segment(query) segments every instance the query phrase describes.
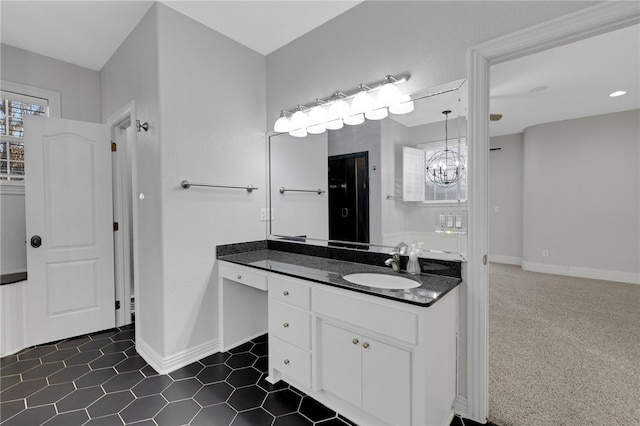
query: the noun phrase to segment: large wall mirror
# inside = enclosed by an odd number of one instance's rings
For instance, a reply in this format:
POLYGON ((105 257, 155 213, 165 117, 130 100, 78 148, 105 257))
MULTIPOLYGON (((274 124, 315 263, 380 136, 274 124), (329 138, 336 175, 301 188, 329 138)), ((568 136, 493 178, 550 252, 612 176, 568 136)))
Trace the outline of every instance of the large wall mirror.
POLYGON ((368 120, 361 124, 299 138, 284 133, 269 136, 269 204, 272 214, 268 230, 269 238, 294 240, 308 243, 387 251, 401 242, 408 244, 423 243, 423 248, 448 259, 466 259, 466 236, 467 88, 466 79, 410 94, 415 107, 410 114, 391 115, 381 120, 368 120))

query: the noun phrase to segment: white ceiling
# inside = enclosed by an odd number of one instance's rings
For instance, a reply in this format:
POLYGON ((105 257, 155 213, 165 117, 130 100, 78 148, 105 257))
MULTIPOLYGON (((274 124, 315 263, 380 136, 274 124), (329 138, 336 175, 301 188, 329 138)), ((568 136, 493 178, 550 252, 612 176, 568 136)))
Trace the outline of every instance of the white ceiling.
MULTIPOLYGON (((1 0, 0 4, 1 24, 1 41, 6 44, 95 70, 99 71, 152 6, 154 1, 13 1, 1 0)), ((307 0, 285 1, 162 1, 166 5, 191 18, 264 55, 268 54, 353 7, 362 1, 317 1, 307 0)))
MULTIPOLYGON (((491 135, 517 133, 534 124, 640 108, 640 26, 631 27, 493 66, 491 70, 491 112, 504 114, 502 120, 491 124, 491 135), (628 94, 619 98, 609 98, 608 94, 615 90, 626 90, 628 94)), ((100 70, 154 3, 148 1, 16 1, 0 0, 1 27, 0 42, 94 70, 100 70)), ((167 1, 166 5, 264 55, 268 54, 358 4, 361 1, 237 1, 217 1, 167 1)))
POLYGON ((625 28, 492 66, 490 71, 491 85, 491 112, 504 115, 500 121, 491 123, 490 132, 492 136, 520 133, 524 128, 537 124, 622 111, 640 108, 640 25, 625 28), (610 99, 609 94, 618 90, 625 90, 627 95, 610 99))

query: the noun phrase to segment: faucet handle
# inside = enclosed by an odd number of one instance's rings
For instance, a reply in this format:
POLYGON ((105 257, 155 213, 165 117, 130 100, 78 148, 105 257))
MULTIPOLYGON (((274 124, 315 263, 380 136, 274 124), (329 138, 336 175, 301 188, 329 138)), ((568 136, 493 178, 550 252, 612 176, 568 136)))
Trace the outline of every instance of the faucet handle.
POLYGON ((397 244, 394 248, 389 254, 392 255, 400 255, 404 256, 408 255, 408 250, 409 248, 407 244, 403 242, 397 244))

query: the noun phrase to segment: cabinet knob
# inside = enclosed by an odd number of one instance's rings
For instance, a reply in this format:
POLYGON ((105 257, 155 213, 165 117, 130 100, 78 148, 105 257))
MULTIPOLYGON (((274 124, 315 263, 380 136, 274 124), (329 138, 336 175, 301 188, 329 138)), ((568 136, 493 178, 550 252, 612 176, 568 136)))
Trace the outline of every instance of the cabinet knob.
POLYGON ((368 342, 364 342, 362 346, 366 349, 370 347, 368 346, 370 346, 368 342))
POLYGON ((239 273, 237 276, 238 281, 239 280, 243 278, 242 277, 239 273))
POLYGON ((284 292, 283 290, 283 295, 286 296, 290 295, 289 294, 289 291, 285 290, 284 292))
POLYGON ((360 342, 359 341, 357 338, 354 338, 352 341, 353 344, 356 345, 360 342))
POLYGON ((285 365, 289 365, 290 362, 289 359, 286 359, 283 361, 285 365))
POLYGON ((288 328, 289 327, 289 323, 287 322, 286 321, 283 325, 284 328, 288 328))

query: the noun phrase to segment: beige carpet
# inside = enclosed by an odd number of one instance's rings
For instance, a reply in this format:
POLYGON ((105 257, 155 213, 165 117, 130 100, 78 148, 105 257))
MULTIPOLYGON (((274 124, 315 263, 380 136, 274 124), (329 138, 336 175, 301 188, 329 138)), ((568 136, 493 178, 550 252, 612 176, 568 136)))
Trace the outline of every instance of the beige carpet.
POLYGON ((640 425, 640 285, 568 277, 523 271, 519 266, 491 264, 489 292, 489 344, 490 348, 489 387, 489 420, 501 426, 581 425, 640 425))

